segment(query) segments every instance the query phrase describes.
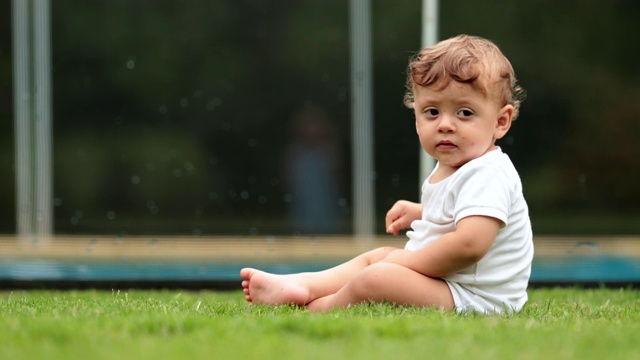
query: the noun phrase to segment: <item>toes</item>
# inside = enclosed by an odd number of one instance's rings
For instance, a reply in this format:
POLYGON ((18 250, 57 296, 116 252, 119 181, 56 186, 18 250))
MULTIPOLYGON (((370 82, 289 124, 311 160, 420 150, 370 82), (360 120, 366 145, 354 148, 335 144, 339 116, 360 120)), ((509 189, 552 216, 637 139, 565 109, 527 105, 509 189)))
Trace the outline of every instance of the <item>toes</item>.
POLYGON ((245 280, 249 280, 251 277, 254 271, 254 269, 250 268, 242 268, 240 272, 240 276, 245 280))

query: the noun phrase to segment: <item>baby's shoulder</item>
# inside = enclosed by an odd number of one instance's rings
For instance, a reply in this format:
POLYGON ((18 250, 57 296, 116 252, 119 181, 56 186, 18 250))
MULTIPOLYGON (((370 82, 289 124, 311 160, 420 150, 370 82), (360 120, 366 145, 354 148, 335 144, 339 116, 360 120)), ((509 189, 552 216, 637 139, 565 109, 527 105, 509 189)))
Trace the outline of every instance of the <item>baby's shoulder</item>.
POLYGON ((479 186, 490 184, 494 184, 497 186, 504 186, 518 188, 520 183, 520 178, 514 166, 507 155, 501 152, 496 151, 473 160, 462 166, 454 175, 455 180, 451 182, 459 184, 464 183, 466 187, 470 182, 479 186))

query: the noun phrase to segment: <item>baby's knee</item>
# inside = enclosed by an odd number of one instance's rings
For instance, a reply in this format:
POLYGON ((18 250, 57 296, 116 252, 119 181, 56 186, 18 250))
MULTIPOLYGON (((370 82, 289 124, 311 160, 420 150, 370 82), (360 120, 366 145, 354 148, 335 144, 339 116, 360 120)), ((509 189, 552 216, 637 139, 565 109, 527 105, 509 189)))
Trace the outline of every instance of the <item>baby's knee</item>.
POLYGON ((376 255, 375 257, 375 261, 372 261, 372 263, 378 262, 384 260, 388 255, 397 250, 399 250, 399 248, 387 246, 385 247, 380 247, 375 249, 374 251, 376 255))
POLYGON ((349 283, 350 290, 354 297, 359 299, 362 301, 368 301, 377 300, 377 294, 386 281, 389 274, 388 266, 393 266, 393 264, 385 263, 375 263, 360 271, 349 283))

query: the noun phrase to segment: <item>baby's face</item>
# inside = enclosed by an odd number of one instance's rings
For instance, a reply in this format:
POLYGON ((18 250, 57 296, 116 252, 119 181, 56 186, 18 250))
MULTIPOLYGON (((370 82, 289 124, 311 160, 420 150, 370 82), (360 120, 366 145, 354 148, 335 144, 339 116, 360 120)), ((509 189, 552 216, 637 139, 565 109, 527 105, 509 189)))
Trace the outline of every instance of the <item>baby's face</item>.
POLYGON ((494 149, 496 140, 504 136, 510 127, 513 110, 511 104, 501 107, 494 98, 486 95, 468 84, 452 81, 444 88, 416 86, 414 90, 414 108, 417 132, 422 146, 427 153, 439 161, 439 167, 448 168, 451 172, 468 162, 494 149))

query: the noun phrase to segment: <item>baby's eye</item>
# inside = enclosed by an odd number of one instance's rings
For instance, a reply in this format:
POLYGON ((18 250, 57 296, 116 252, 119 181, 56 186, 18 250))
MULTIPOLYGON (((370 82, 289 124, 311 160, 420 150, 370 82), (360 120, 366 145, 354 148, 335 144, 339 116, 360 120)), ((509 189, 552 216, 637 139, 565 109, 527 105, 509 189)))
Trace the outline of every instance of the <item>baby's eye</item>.
POLYGON ((439 115, 439 111, 437 109, 433 108, 429 108, 425 110, 424 113, 429 116, 435 116, 439 115))
POLYGON ((471 110, 465 109, 463 109, 458 111, 458 115, 464 117, 469 117, 473 115, 473 112, 471 110))

